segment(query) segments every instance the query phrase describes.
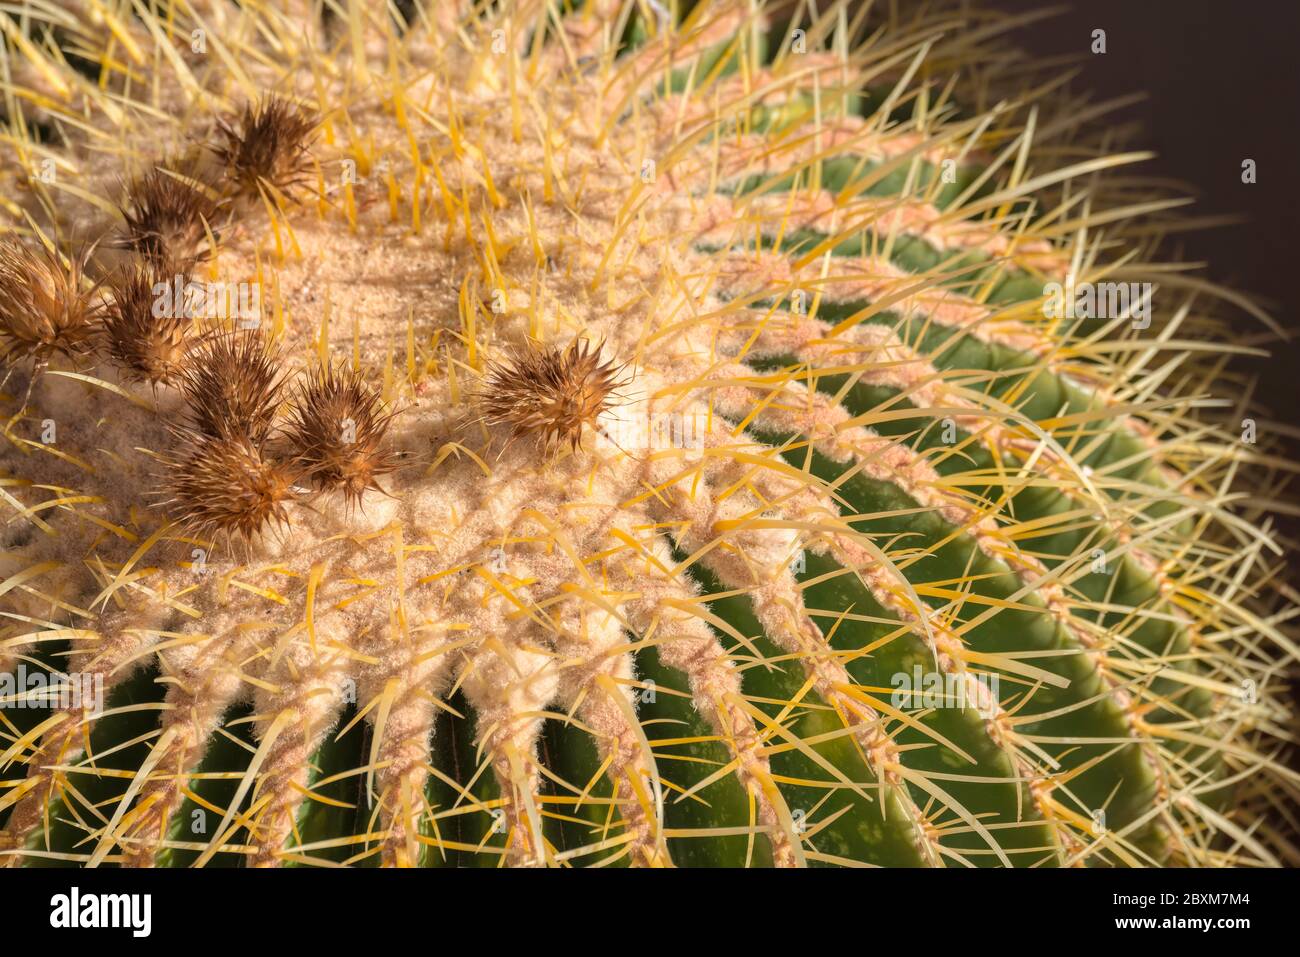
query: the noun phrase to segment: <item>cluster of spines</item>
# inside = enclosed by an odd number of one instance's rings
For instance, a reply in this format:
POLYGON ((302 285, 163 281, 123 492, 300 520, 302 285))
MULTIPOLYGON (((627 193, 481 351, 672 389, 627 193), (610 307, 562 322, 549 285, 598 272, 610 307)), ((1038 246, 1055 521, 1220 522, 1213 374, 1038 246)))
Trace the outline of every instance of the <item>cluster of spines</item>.
POLYGON ((18 361, 31 360, 36 368, 43 368, 55 355, 74 360, 82 359, 92 351, 102 315, 102 307, 97 286, 86 282, 86 267, 94 247, 85 246, 68 257, 52 246, 43 244, 36 250, 11 239, 0 240, 0 360, 11 368, 18 361))
POLYGON ((273 521, 285 521, 285 503, 293 497, 294 477, 287 464, 267 454, 267 445, 280 405, 285 376, 277 357, 268 351, 261 335, 252 329, 210 333, 195 351, 194 360, 182 370, 179 386, 186 401, 185 423, 172 427, 176 448, 165 459, 168 509, 188 530, 206 539, 222 534, 251 540, 273 521))
POLYGON ((189 157, 175 164, 159 163, 130 182, 121 206, 123 225, 118 245, 131 251, 133 259, 119 269, 111 283, 121 298, 109 311, 105 331, 110 354, 122 367, 127 376, 152 382, 175 382, 187 366, 188 338, 193 326, 184 295, 174 298, 164 310, 143 294, 145 281, 174 285, 184 291, 198 266, 214 251, 212 247, 222 232, 215 220, 219 213, 245 208, 265 182, 285 193, 292 179, 287 172, 298 170, 308 154, 311 133, 319 122, 314 115, 273 94, 244 107, 244 122, 239 129, 222 120, 218 128, 225 141, 204 146, 220 163, 214 174, 207 171, 198 157, 189 157))
POLYGON ((380 490, 378 479, 396 468, 396 459, 382 441, 393 413, 384 410, 381 399, 356 370, 323 365, 296 385, 287 424, 282 433, 282 442, 286 455, 300 473, 302 480, 317 490, 337 490, 349 507, 357 506, 366 490, 380 490))
POLYGON ((212 188, 196 177, 199 171, 194 164, 183 164, 182 171, 173 171, 167 163, 161 163, 148 170, 128 185, 121 208, 124 234, 118 244, 131 250, 141 259, 159 267, 160 271, 189 270, 211 252, 207 242, 216 228, 215 217, 223 202, 215 198, 212 188))
POLYGON ((245 105, 238 123, 219 121, 220 142, 205 145, 219 163, 216 175, 207 175, 198 159, 158 163, 128 182, 120 206, 122 226, 111 246, 127 251, 127 258, 96 284, 85 279, 94 248, 88 245, 70 259, 47 245, 37 252, 10 238, 0 244, 0 357, 10 369, 23 358, 35 362, 28 390, 54 355, 81 363, 98 351, 111 359, 126 380, 178 387, 186 401, 185 420, 170 427, 176 446, 164 454, 166 502, 175 518, 193 535, 251 540, 285 516, 284 508, 302 480, 318 491, 338 491, 351 507, 395 465, 383 441, 390 418, 378 396, 356 372, 324 367, 293 393, 290 421, 272 440, 288 377, 257 326, 199 331, 187 291, 197 268, 210 256, 222 230, 215 218, 223 210, 247 209, 261 195, 294 200, 313 162, 309 147, 318 118, 283 98, 273 94, 245 105))
POLYGON ((218 129, 225 141, 212 147, 241 199, 254 200, 269 190, 292 200, 309 181, 313 161, 309 150, 312 134, 320 122, 316 117, 299 109, 283 98, 272 95, 257 102, 245 104, 238 127, 222 120, 218 129))
POLYGON ((154 387, 176 381, 186 367, 191 341, 189 333, 192 324, 184 309, 159 309, 157 290, 160 284, 173 285, 174 274, 150 258, 140 257, 120 267, 107 281, 111 295, 105 309, 102 333, 104 349, 126 379, 145 382, 154 387))
POLYGON ((338 493, 348 508, 356 506, 367 491, 380 489, 379 478, 396 468, 395 458, 383 441, 392 415, 358 372, 328 365, 317 368, 288 391, 280 357, 254 330, 212 334, 197 350, 196 361, 185 370, 180 386, 187 403, 186 423, 173 429, 178 450, 166 459, 169 503, 174 514, 188 529, 206 538, 220 534, 252 540, 270 524, 285 522, 285 503, 312 491, 338 493))
POLYGON ((557 451, 566 445, 576 452, 586 428, 595 426, 601 414, 608 409, 618 386, 623 367, 613 360, 601 359, 601 347, 579 337, 565 348, 531 346, 500 360, 489 360, 480 393, 485 422, 509 428, 512 439, 534 438, 548 451, 557 451))

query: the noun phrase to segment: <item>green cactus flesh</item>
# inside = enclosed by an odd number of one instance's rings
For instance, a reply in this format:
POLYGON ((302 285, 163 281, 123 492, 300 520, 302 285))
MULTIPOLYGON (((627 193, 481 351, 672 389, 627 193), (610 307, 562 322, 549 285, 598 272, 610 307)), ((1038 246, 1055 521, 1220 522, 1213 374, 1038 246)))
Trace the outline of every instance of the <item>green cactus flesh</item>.
MULTIPOLYGON (((1177 199, 1114 171, 1147 156, 1110 150, 1089 109, 1002 42, 1013 20, 942 2, 913 15, 868 4, 592 3, 114 2, 4 9, 2 241, 86 261, 71 285, 102 306, 43 325, 0 300, 7 424, 0 459, 5 541, 0 569, 0 863, 25 866, 1105 866, 1294 864, 1296 774, 1288 765, 1292 598, 1273 518, 1291 467, 1262 437, 1244 436, 1227 324, 1272 321, 1249 302, 1158 258, 1177 199), (159 276, 254 287, 261 299, 254 322, 200 309, 169 338, 125 323, 121 275, 151 258, 159 276), (245 334, 271 359, 263 420, 204 418, 196 397, 221 336, 245 334), (331 387, 371 397, 366 448, 294 437, 331 387), (153 168, 200 195, 185 231, 135 226, 153 210, 128 185, 153 168), (1049 309, 1055 282, 1072 290, 1151 283, 1150 313, 1049 309), (228 441, 270 482, 235 502, 213 452, 228 441), (41 696, 32 676, 103 689, 102 701, 41 696), (584 353, 617 378, 612 391, 575 371, 584 353), (528 371, 527 355, 552 360, 556 383, 528 371), (85 349, 69 342, 78 318, 98 337, 85 349)), ((3 275, 0 294, 26 291, 51 278, 3 275)))

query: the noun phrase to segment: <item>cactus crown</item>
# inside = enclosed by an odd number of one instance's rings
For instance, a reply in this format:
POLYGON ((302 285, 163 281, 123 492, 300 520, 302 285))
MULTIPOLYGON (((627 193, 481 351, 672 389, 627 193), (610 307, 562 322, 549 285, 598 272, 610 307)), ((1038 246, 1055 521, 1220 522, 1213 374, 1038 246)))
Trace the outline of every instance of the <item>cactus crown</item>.
POLYGON ((1269 513, 1285 491, 1286 464, 1266 446, 1241 441, 1225 327, 1255 306, 1157 258, 1175 199, 1111 171, 1142 159, 1093 137, 1090 109, 1003 47, 1008 22, 953 1, 919 6, 713 2, 336 3, 168 0, 5 10, 4 244, 0 252, 0 342, 17 390, 0 462, 6 538, 0 576, 0 861, 13 864, 601 864, 1198 865, 1295 861, 1286 687, 1293 607, 1269 513), (32 671, 105 688, 105 701, 35 700, 11 678, 32 671), (87 262, 45 251, 46 247, 109 234, 87 262))

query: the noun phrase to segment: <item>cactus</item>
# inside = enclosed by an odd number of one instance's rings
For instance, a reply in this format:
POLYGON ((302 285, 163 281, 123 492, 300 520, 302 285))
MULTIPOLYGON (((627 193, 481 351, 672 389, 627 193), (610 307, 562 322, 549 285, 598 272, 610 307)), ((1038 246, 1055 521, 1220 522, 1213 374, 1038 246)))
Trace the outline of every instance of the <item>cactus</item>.
POLYGON ((1148 154, 1114 151, 1092 109, 1005 45, 1010 21, 958 3, 899 5, 732 2, 431 2, 26 1, 0 11, 5 38, 0 340, 6 373, 0 614, 0 862, 22 866, 555 865, 1217 866, 1297 863, 1288 689, 1294 604, 1274 523, 1290 467, 1245 412, 1227 324, 1273 321, 1246 299, 1159 258, 1178 198, 1120 170, 1148 154))

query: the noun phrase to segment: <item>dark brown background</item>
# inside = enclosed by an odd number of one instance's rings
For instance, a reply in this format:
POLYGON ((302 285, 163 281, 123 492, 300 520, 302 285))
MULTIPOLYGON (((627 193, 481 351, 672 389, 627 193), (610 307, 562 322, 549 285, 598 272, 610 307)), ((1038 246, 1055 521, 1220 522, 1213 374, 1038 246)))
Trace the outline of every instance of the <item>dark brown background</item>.
MULTIPOLYGON (((1238 214, 1247 222, 1181 235, 1183 258, 1209 262, 1202 275, 1254 295, 1293 336, 1291 342, 1274 345, 1274 360, 1248 364, 1261 378, 1258 398, 1277 419, 1293 425, 1300 393, 1300 269, 1300 73, 1300 4, 1293 0, 1074 0, 1069 9, 1012 33, 1017 45, 1038 57, 1082 52, 1081 73, 1071 88, 1092 91, 1096 101, 1145 90, 1148 99, 1114 114, 1119 121, 1139 121, 1143 130, 1130 147, 1157 150, 1159 157, 1139 167, 1146 172, 1179 180, 1198 201, 1186 210, 1189 215, 1238 214), (1257 161, 1257 184, 1241 183, 1241 162, 1247 157, 1257 161), (1106 30, 1107 53, 1090 54, 1092 30, 1106 30)), ((1013 13, 1043 10, 1053 5, 1033 0, 988 0, 991 5, 1013 13)))

